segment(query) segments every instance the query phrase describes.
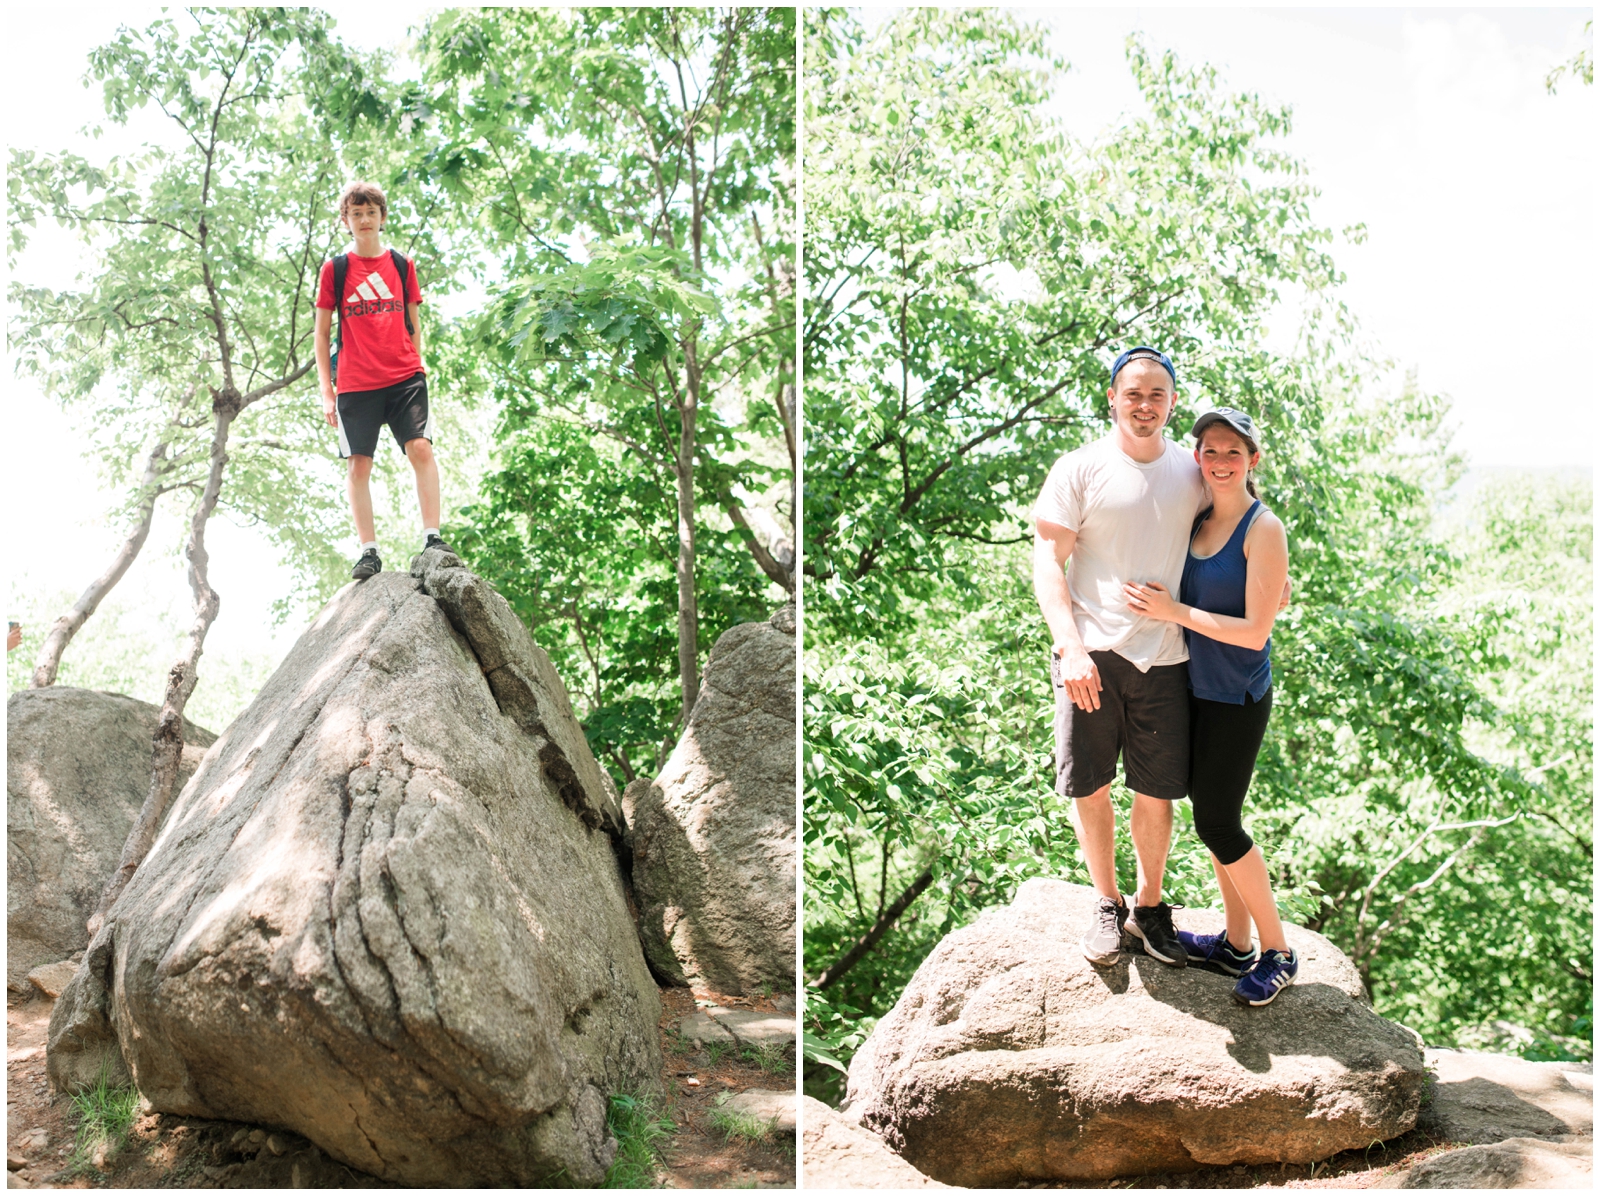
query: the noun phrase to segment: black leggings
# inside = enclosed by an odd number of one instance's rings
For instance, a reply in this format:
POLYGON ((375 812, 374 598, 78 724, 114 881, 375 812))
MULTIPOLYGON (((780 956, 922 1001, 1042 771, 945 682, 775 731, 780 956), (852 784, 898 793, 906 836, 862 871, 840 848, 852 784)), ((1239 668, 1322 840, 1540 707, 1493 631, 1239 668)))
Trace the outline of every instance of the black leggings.
POLYGON ((1254 842, 1241 824, 1241 811, 1270 714, 1271 689, 1258 702, 1247 695, 1243 706, 1191 697, 1191 752, 1190 789, 1196 833, 1212 854, 1224 865, 1235 863, 1250 851, 1254 842))

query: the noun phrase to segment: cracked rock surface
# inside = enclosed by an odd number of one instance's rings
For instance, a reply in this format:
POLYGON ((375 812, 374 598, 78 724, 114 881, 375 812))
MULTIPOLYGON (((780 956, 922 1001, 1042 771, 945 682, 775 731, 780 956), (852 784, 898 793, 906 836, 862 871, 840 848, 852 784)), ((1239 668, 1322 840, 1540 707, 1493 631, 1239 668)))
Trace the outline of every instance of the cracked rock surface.
POLYGON ((108 917, 51 1018, 48 1069, 57 1088, 76 1090, 123 1063, 155 1111, 287 1128, 353 1167, 409 1185, 596 1185, 616 1152, 605 1122, 609 1095, 656 1086, 660 1072, 659 1003, 628 910, 609 826, 620 825, 615 793, 592 758, 552 668, 496 592, 437 549, 418 558, 413 576, 388 572, 345 589, 326 607, 252 704, 212 749, 176 802, 153 849, 108 917), (511 672, 521 687, 515 702, 500 701, 492 675, 511 672))
POLYGON ((793 608, 785 606, 765 622, 736 625, 719 637, 710 654, 701 692, 684 733, 658 778, 634 780, 623 797, 633 858, 632 879, 639 907, 639 934, 656 973, 672 983, 744 996, 763 990, 792 991, 795 979, 795 621, 793 608))
MULTIPOLYGON (((113 871, 150 786, 152 739, 160 707, 119 694, 61 686, 12 693, 7 702, 7 982, 12 991, 25 991, 30 970, 68 958, 88 946, 86 923, 113 871)), ((191 776, 216 735, 185 720, 180 784, 191 776)))
MULTIPOLYGON (((1355 967, 1327 938, 1293 925, 1284 930, 1302 960, 1299 978, 1266 1008, 1246 1008, 1232 1001, 1233 979, 1198 967, 1174 968, 1126 949, 1116 965, 1095 969, 1078 946, 1096 897, 1088 887, 1040 877, 1023 883, 1012 905, 987 909, 976 922, 945 937, 851 1061, 848 1091, 851 1113, 916 1169, 948 1185, 986 1187, 1062 1179, 1099 1179, 1233 1164, 1306 1163, 1396 1137, 1416 1123, 1425 1072, 1421 1045, 1412 1032, 1374 1013, 1355 967)), ((1224 926, 1221 911, 1179 909, 1173 919, 1179 929, 1213 933, 1224 926)))

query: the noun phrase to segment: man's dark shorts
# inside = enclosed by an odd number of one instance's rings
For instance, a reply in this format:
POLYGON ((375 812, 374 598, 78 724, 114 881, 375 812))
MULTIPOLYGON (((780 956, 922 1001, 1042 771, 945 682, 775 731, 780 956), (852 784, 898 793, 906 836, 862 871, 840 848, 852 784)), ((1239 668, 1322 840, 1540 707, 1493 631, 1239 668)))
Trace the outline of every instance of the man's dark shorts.
POLYGON ((403 452, 408 441, 421 437, 431 442, 434 438, 429 409, 426 374, 420 371, 404 381, 376 390, 337 394, 337 405, 340 457, 374 456, 381 431, 386 423, 403 452))
POLYGON ((1151 667, 1146 673, 1113 651, 1093 651, 1089 655, 1098 669, 1102 687, 1098 711, 1078 710, 1059 681, 1059 663, 1052 654, 1052 683, 1056 698, 1056 792, 1070 798, 1088 797, 1113 780, 1119 752, 1123 760, 1125 782, 1132 791, 1165 800, 1180 800, 1188 790, 1190 713, 1186 663, 1151 667))

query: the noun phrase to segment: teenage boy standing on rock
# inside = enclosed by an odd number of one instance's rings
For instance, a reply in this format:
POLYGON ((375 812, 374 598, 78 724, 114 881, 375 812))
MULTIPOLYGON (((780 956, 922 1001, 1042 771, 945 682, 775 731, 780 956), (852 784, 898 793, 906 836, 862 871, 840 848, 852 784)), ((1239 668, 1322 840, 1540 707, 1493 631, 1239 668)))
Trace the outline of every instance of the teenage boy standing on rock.
POLYGON ((1118 960, 1124 927, 1143 941, 1148 953, 1164 963, 1183 968, 1188 962, 1160 893, 1173 827, 1172 803, 1187 795, 1190 756, 1187 648, 1177 625, 1146 618, 1129 607, 1122 586, 1133 579, 1157 580, 1171 588, 1180 584, 1192 526, 1205 493, 1194 457, 1162 434, 1175 402, 1175 373, 1169 358, 1144 345, 1123 353, 1113 365, 1108 393, 1114 423, 1109 435, 1062 456, 1051 469, 1035 508, 1034 586, 1052 637, 1052 679, 1056 697, 1056 792, 1072 799, 1072 818, 1094 887, 1100 895, 1094 920, 1081 945, 1092 963, 1107 965, 1118 960), (1115 817, 1109 790, 1119 755, 1134 798, 1131 817, 1138 886, 1131 914, 1119 889, 1114 864, 1115 817))
POLYGON ((340 456, 348 459, 348 493, 361 551, 351 576, 363 581, 383 569, 376 542, 369 479, 382 426, 387 425, 414 470, 423 526, 423 548, 449 548, 440 537, 440 480, 432 449, 433 429, 421 353, 420 306, 422 301, 414 264, 395 250, 385 250, 379 239, 387 217, 387 198, 376 184, 352 181, 340 194, 340 220, 353 235, 355 253, 344 254, 323 265, 316 307, 315 344, 325 419, 338 431, 340 456), (336 360, 329 340, 337 308, 339 328, 336 360))

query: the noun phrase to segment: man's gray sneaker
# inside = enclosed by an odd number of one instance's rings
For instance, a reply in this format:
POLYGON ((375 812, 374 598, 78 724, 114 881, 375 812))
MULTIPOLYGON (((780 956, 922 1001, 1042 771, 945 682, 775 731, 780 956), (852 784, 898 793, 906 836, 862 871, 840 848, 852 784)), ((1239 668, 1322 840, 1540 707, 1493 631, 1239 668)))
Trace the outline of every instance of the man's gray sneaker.
POLYGON ((382 568, 381 560, 378 553, 375 549, 366 549, 354 566, 351 577, 356 580, 365 580, 381 572, 382 568))
POLYGON ((1108 965, 1115 963, 1120 956, 1124 924, 1128 917, 1127 904, 1115 902, 1108 897, 1099 896, 1090 926, 1081 943, 1084 956, 1093 964, 1108 965))
POLYGON ((1135 906, 1125 923, 1128 932, 1141 940, 1147 953, 1161 962, 1176 967, 1186 967, 1188 962, 1187 951, 1178 938, 1172 922, 1172 906, 1162 901, 1153 907, 1135 906))

